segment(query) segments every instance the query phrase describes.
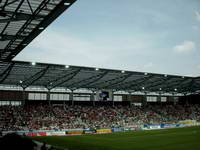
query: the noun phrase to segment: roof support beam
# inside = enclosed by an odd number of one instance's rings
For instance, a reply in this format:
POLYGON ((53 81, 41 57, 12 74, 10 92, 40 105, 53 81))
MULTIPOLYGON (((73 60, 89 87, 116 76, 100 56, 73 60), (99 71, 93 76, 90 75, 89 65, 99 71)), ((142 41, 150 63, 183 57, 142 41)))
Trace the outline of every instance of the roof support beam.
POLYGON ((176 81, 171 82, 173 83, 170 82, 166 84, 165 83, 162 87, 162 91, 163 89, 164 91, 169 89, 173 89, 172 90, 176 88, 179 88, 177 87, 181 85, 181 81, 182 82, 186 79, 178 79, 180 80, 176 79, 176 81))
POLYGON ((50 82, 50 84, 45 87, 48 89, 52 89, 61 85, 67 82, 75 77, 81 70, 81 68, 69 74, 65 75, 65 78, 61 78, 63 77, 59 78, 56 82, 50 82))
POLYGON ((184 93, 188 94, 198 92, 200 91, 200 77, 191 77, 173 76, 169 75, 167 76, 156 74, 146 74, 142 73, 138 74, 134 72, 126 72, 122 73, 118 71, 112 70, 101 69, 97 71, 93 68, 73 66, 67 67, 63 65, 40 63, 32 66, 30 62, 14 61, 9 62, 0 62, 0 84, 15 85, 19 85, 25 88, 31 85, 37 86, 44 87, 51 89, 55 87, 60 87, 72 89, 85 88, 93 90, 97 90, 103 88, 115 90, 135 91, 148 92, 158 92, 184 93))
POLYGON ((126 86, 123 86, 119 85, 120 88, 125 89, 131 89, 135 90, 136 89, 140 89, 141 91, 141 89, 140 85, 141 87, 143 83, 144 84, 146 81, 147 80, 151 79, 153 76, 154 75, 145 75, 144 77, 134 80, 133 80, 129 82, 124 83, 122 84, 126 86))
POLYGON ((102 87, 104 88, 111 88, 112 89, 114 85, 123 83, 124 81, 132 75, 132 73, 128 73, 130 74, 127 74, 122 77, 121 78, 121 79, 114 82, 115 83, 111 83, 108 85, 102 87))
MULTIPOLYGON (((14 17, 14 13, 18 13, 17 12, 20 8, 24 1, 25 0, 21 0, 19 4, 12 15, 11 16, 12 19, 14 17)), ((1 32, 1 34, 3 34, 9 25, 10 23, 10 21, 8 21, 6 25, 1 32)))
MULTIPOLYGON (((53 86, 52 85, 52 84, 56 84, 57 82, 61 82, 61 80, 63 80, 68 77, 72 74, 74 74, 74 72, 78 71, 76 70, 74 71, 73 69, 72 72, 68 73, 68 69, 66 74, 65 71, 63 74, 65 75, 60 76, 57 78, 53 80, 51 80, 47 83, 48 84, 44 86, 47 88, 47 89, 53 86)), ((71 70, 70 69, 70 71, 71 71, 71 70)))
MULTIPOLYGON (((26 20, 26 22, 20 29, 16 34, 16 37, 20 36, 24 31, 24 30, 28 28, 28 26, 32 21, 33 19, 34 21, 34 16, 38 15, 41 10, 45 7, 50 0, 43 0, 36 10, 35 11, 33 15, 26 20)), ((8 61, 10 60, 18 54, 24 47, 23 47, 19 44, 17 48, 15 48, 15 53, 9 54, 10 55, 6 56, 6 60, 4 61, 8 61)), ((6 49, 2 52, 5 53, 6 51, 6 50, 10 49, 10 48, 17 39, 18 38, 15 38, 11 40, 5 48, 6 49)), ((21 0, 20 4, 19 4, 14 13, 14 14, 12 14, 11 18, 14 18, 15 14, 15 13, 17 13, 22 4, 23 4, 24 0, 21 0)), ((1 33, 2 35, 6 29, 11 21, 8 21, 6 25, 1 33)), ((41 32, 43 32, 39 30, 39 32, 37 27, 36 29, 33 30, 37 30, 38 35, 41 32)), ((26 44, 27 44, 31 42, 26 42, 26 44)), ((25 40, 24 38, 24 42, 27 38, 27 36, 25 40)), ((33 33, 36 34, 36 31, 33 33)))
POLYGON ((190 82, 191 84, 192 80, 195 80, 192 78, 187 78, 189 79, 185 79, 185 81, 184 81, 179 84, 178 85, 178 92, 187 92, 185 93, 191 92, 190 82))
POLYGON ((16 38, 22 40, 26 37, 24 36, 18 36, 16 37, 15 35, 11 35, 3 34, 4 35, 0 34, 0 41, 4 41, 11 40, 16 38))
POLYGON ((194 84, 197 85, 198 89, 197 87, 196 90, 200 90, 200 77, 196 77, 192 80, 194 80, 194 84))
POLYGON ((95 76, 90 77, 77 82, 75 82, 69 85, 66 86, 68 87, 72 87, 78 85, 76 84, 84 83, 78 87, 80 87, 80 88, 91 84, 98 80, 107 74, 109 72, 105 71, 107 72, 104 72, 95 76), (90 81, 91 80, 93 81, 90 81), (88 81, 90 82, 87 82, 88 81))
POLYGON ((28 1, 30 0, 26 0, 30 9, 31 13, 33 14, 34 13, 30 2, 28 1))
POLYGON ((192 92, 196 92, 194 90, 195 86, 194 88, 195 84, 195 79, 193 78, 190 82, 188 86, 188 87, 191 93, 192 92))
POLYGON ((45 73, 46 73, 49 68, 49 66, 46 67, 46 68, 38 72, 29 78, 24 81, 23 81, 21 86, 24 88, 27 88, 28 87, 38 80, 42 77, 43 77, 45 73))
MULTIPOLYGON (((63 12, 73 4, 76 0, 62 0, 50 13, 46 16, 45 17, 34 29, 24 40, 23 42, 27 44, 29 44, 36 36, 42 32, 43 31, 37 29, 40 27, 40 26, 44 28, 44 29, 52 22, 63 12), (69 3, 69 5, 64 5, 65 3, 69 3)), ((41 11, 50 3, 50 0, 43 0, 42 2, 34 12, 34 17, 35 15, 37 16, 40 12, 41 11)), ((20 44, 15 50, 15 54, 13 55, 9 54, 5 60, 6 61, 8 61, 15 57, 24 47, 23 48, 20 44)), ((23 26, 18 32, 17 35, 19 35, 24 32, 24 31, 28 26, 34 18, 30 17, 23 26)), ((11 45, 12 45, 15 40, 13 40, 9 42, 9 43, 6 47, 6 49, 9 49, 11 45)))
POLYGON ((93 85, 90 84, 93 84, 99 80, 101 79, 108 74, 108 71, 105 72, 100 76, 93 81, 90 82, 83 85, 82 86, 82 87, 85 86, 89 88, 95 88, 91 86, 93 85))
POLYGON ((8 67, 0 76, 1 80, 0 78, 0 84, 4 82, 3 81, 7 78, 11 71, 14 65, 13 61, 8 67))
POLYGON ((168 82, 172 79, 174 78, 163 77, 163 78, 156 82, 151 84, 151 85, 146 87, 149 89, 157 89, 155 90, 162 88, 162 85, 168 84, 168 82))
POLYGON ((2 11, 1 9, 0 14, 0 16, 5 16, 5 19, 1 19, 0 22, 0 23, 4 23, 18 21, 27 20, 31 17, 33 17, 33 21, 34 20, 40 19, 46 17, 42 15, 35 15, 35 16, 31 14, 22 13, 18 13, 7 11, 2 11), (10 16, 15 15, 12 17, 10 16), (7 17, 8 16, 10 17, 7 17))
POLYGON ((142 80, 146 78, 146 76, 145 76, 141 77, 141 78, 129 81, 119 83, 115 85, 115 89, 116 87, 120 87, 120 88, 124 86, 122 85, 127 85, 131 83, 136 82, 142 80))
POLYGON ((4 50, 1 50, 0 62, 1 61, 10 61, 23 49, 50 24, 61 14, 73 4, 76 0, 60 0, 56 1, 48 0, 42 0, 35 2, 31 0, 3 0, 5 1, 1 1, 0 12, 1 19, 0 22, 5 24, 0 32, 0 34, 4 35, 12 29, 15 30, 15 36, 11 37, 11 36, 4 37, 1 41, 10 41, 5 46, 4 50), (14 49, 12 53, 8 52, 8 51, 12 49, 14 49), (13 23, 16 23, 16 27, 14 27, 13 23), (25 35, 26 35, 25 38, 21 37, 25 35), (19 38, 23 40, 20 42, 19 38), (12 26, 9 25, 12 23, 12 26), (24 22, 19 22, 22 21, 24 22))
POLYGON ((100 86, 101 89, 103 86, 101 88, 102 83, 104 85, 107 83, 111 83, 109 82, 116 81, 117 80, 118 82, 118 79, 124 78, 125 75, 120 76, 122 75, 118 76, 115 78, 108 80, 103 81, 98 83, 94 83, 96 87, 97 86, 100 86))
POLYGON ((20 0, 13 0, 9 2, 8 1, 10 0, 6 0, 4 4, 1 8, 3 11, 5 8, 5 7, 10 5, 20 0))

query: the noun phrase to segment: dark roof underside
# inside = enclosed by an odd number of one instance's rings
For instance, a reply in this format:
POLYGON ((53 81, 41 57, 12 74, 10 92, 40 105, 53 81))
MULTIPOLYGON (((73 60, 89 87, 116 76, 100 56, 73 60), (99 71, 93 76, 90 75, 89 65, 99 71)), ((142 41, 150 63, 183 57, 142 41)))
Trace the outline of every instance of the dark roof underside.
POLYGON ((0 0, 0 61, 9 61, 11 60, 25 47, 37 36, 51 23, 63 12, 73 4, 76 0, 0 0))
POLYGON ((10 62, 4 62, 0 63, 0 84, 7 85, 18 85, 24 88, 31 86, 35 86, 46 87, 47 89, 51 89, 59 87, 62 87, 70 89, 77 89, 81 88, 94 89, 108 89, 130 91, 164 92, 192 93, 196 92, 200 90, 200 78, 177 76, 173 75, 169 75, 149 73, 138 72, 128 71, 123 72, 119 70, 102 69, 98 69, 87 67, 71 66, 67 67, 64 65, 37 63, 34 65, 29 62, 14 61, 10 62))

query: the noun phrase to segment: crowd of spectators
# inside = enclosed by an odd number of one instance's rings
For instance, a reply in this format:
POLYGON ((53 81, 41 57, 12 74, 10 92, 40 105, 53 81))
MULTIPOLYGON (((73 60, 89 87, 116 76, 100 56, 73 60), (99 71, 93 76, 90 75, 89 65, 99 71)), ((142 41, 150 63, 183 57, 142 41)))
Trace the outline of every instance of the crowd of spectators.
POLYGON ((179 121, 186 120, 196 120, 200 121, 200 109, 199 105, 177 105, 153 106, 149 105, 145 107, 141 107, 131 106, 133 107, 125 106, 82 106, 54 105, 50 105, 39 104, 35 105, 15 106, 0 106, 0 130, 4 131, 15 130, 59 130, 63 129, 86 128, 97 128, 124 127, 136 125, 150 124, 165 123, 175 123, 179 121))

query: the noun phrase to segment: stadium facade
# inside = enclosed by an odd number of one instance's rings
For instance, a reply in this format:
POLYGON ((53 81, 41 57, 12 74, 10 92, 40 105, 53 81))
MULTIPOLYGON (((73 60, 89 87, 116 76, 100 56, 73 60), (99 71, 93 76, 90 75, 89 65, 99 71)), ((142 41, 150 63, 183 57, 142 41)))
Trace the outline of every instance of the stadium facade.
POLYGON ((141 105, 150 102, 156 103, 157 102, 161 103, 165 102, 172 103, 176 103, 190 100, 191 95, 196 95, 197 98, 199 94, 200 81, 198 77, 192 77, 171 75, 139 72, 119 70, 115 70, 100 68, 95 68, 76 66, 70 66, 54 64, 25 62, 19 61, 13 61, 9 62, 2 62, 0 65, 1 71, 0 90, 0 96, 1 104, 22 104, 35 100, 40 101, 62 103, 64 102, 73 105, 74 103, 83 103, 84 100, 87 103, 97 104, 99 102, 107 102, 112 104, 122 102, 128 104, 141 105))
POLYGON ((61 14, 71 6, 76 0, 48 0, 38 1, 40 0, 26 1, 23 0, 19 1, 1 1, 0 16, 0 83, 1 87, 0 96, 0 105, 13 104, 24 104, 30 101, 37 100, 41 100, 50 102, 54 101, 59 102, 64 101, 73 104, 78 101, 88 101, 94 103, 100 101, 105 101, 113 103, 118 102, 141 104, 146 104, 146 102, 176 102, 180 99, 188 99, 189 95, 194 95, 199 93, 200 89, 200 77, 192 77, 171 75, 150 73, 119 70, 115 70, 100 68, 95 68, 76 66, 71 66, 52 64, 23 62, 21 61, 12 61, 13 58, 21 51, 36 37, 61 14))
POLYGON ((161 128, 163 122, 167 123, 162 126, 169 127, 183 126, 186 124, 179 122, 188 119, 194 119, 188 124, 199 122, 199 109, 200 77, 193 77, 161 74, 123 70, 116 70, 101 68, 95 68, 79 66, 53 64, 34 62, 13 61, 13 58, 22 50, 63 12, 73 4, 75 0, 31 0, 12 1, 2 0, 0 8, 0 106, 0 110, 5 117, 1 118, 1 128, 6 131, 11 130, 22 130, 29 134, 36 134, 31 130, 50 129, 55 132, 36 132, 40 135, 44 134, 71 134, 71 131, 65 130, 62 132, 56 131, 62 129, 81 128, 81 130, 73 130, 72 134, 87 132, 93 132, 95 126, 95 133, 108 133, 112 132, 125 131, 125 127, 134 128, 142 128, 146 129, 153 128, 161 128), (150 104, 159 104, 159 107, 152 107, 150 104), (175 104, 184 104, 186 107, 179 105, 175 106, 175 104), (132 109, 133 106, 143 106, 132 109), (161 108, 167 104, 173 104, 168 106, 161 108), (2 105, 11 105, 11 107, 7 106, 2 105))

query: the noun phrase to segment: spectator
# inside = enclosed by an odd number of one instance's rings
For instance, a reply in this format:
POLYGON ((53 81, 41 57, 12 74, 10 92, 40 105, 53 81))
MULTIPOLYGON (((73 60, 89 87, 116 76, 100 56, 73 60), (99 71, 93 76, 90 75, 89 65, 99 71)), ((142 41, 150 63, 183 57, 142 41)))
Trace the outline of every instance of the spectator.
POLYGON ((123 127, 132 126, 136 125, 139 126, 145 124, 173 123, 176 123, 183 120, 200 120, 200 109, 199 105, 170 105, 160 106, 162 105, 154 106, 139 107, 117 106, 114 107, 110 106, 75 106, 61 105, 51 106, 47 105, 37 104, 38 105, 18 106, 0 106, 0 130, 4 131, 31 130, 57 130, 79 128, 100 128, 123 127))
POLYGON ((4 136, 3 137, 0 143, 1 149, 2 150, 15 150, 13 149, 20 150, 35 150, 37 149, 37 145, 31 140, 26 138, 22 138, 22 137, 14 133, 10 133, 12 134, 8 134, 4 136))
POLYGON ((46 143, 47 142, 43 142, 43 145, 41 146, 41 150, 47 150, 46 143))

